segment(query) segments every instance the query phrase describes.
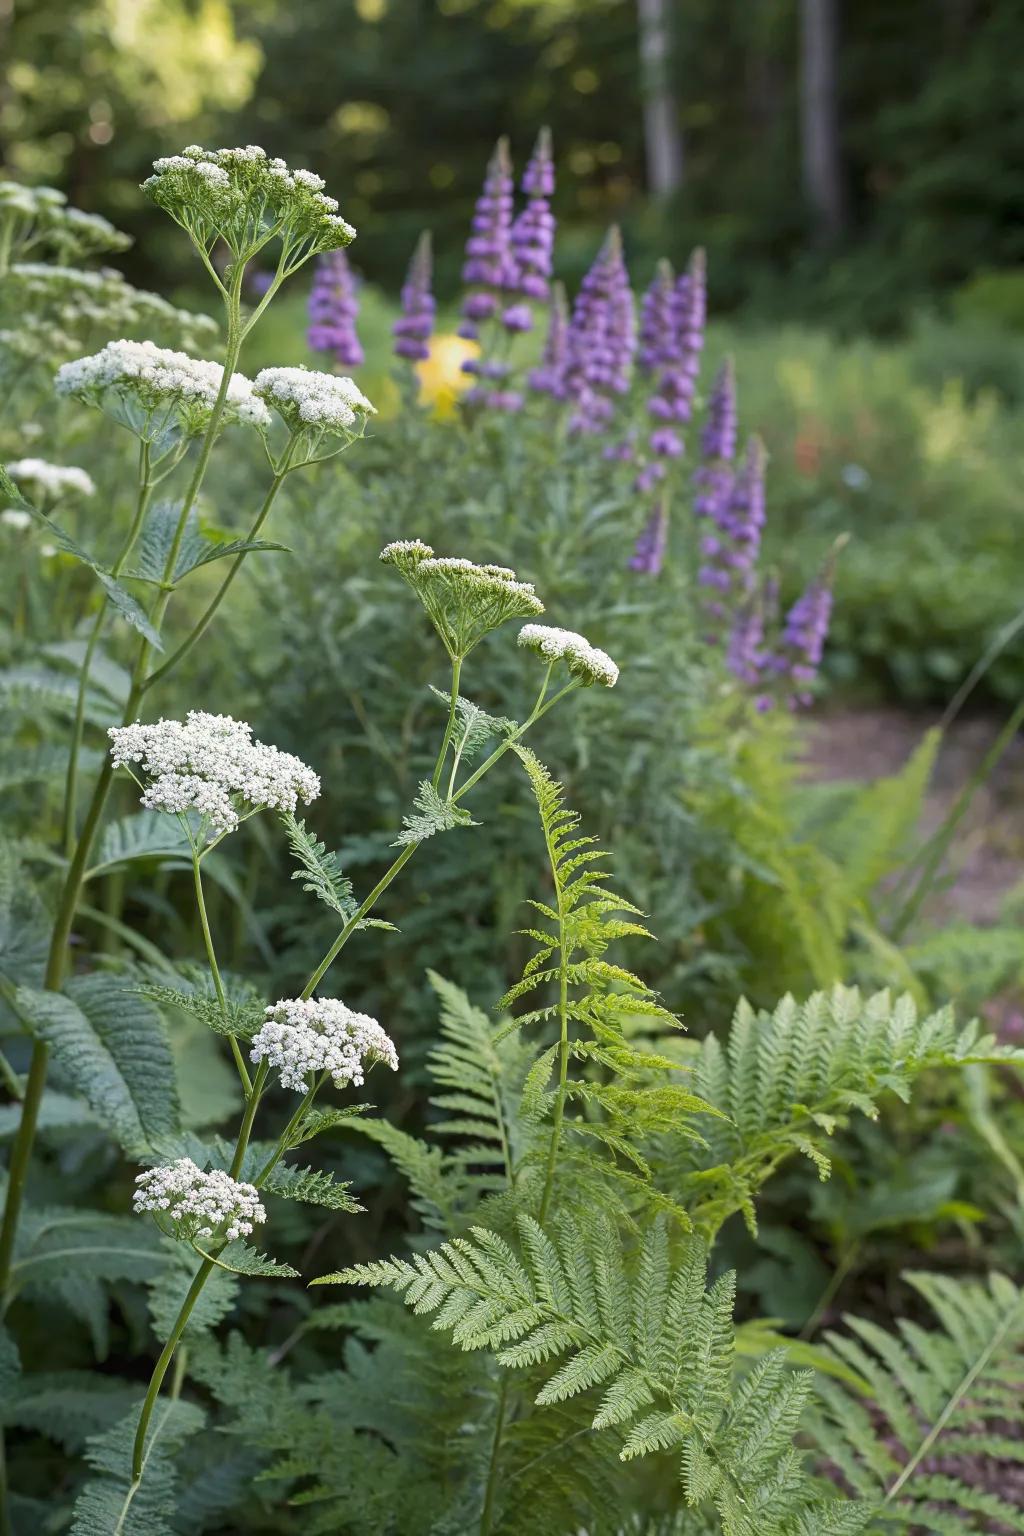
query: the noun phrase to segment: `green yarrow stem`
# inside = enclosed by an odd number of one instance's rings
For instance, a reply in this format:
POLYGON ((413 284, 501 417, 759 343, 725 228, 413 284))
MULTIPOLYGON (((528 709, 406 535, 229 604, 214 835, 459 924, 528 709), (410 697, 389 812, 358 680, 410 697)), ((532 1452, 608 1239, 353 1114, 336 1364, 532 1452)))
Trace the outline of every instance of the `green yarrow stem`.
MULTIPOLYGON (((217 1255, 205 1257, 194 1278, 157 1363, 144 1402, 134 1443, 132 1473, 132 1492, 141 1480, 146 1431, 164 1378, 192 1312, 217 1261, 217 1255)), ((345 926, 307 982, 300 996, 308 999, 353 932, 416 851, 418 843, 407 844, 345 926)), ((480 766, 453 797, 457 801, 490 770, 525 732, 564 696, 582 685, 576 678, 548 699, 547 693, 553 668, 548 666, 538 698, 528 718, 480 766)), ((254 1187, 260 1189, 291 1145, 295 1133, 328 1074, 322 1073, 312 1084, 280 1136, 271 1155, 254 1180, 254 1187)), ((269 1071, 265 1059, 259 1066, 247 1096, 246 1107, 229 1174, 237 1179, 242 1169, 255 1116, 269 1071)), ((217 994, 224 1007, 224 996, 210 942, 208 951, 217 994)), ((443 763, 451 728, 451 717, 438 763, 443 763)), ((197 855, 195 861, 197 898, 202 899, 197 855)), ((453 681, 453 697, 458 683, 457 671, 453 681)), ((496 1434, 495 1449, 500 1442, 501 1427, 496 1434)))
MULTIPOLYGON (((162 586, 149 617, 154 628, 160 629, 173 588, 173 578, 189 516, 203 484, 241 346, 243 333, 240 296, 244 268, 238 267, 226 292, 227 336, 222 381, 199 452, 164 568, 162 586)), ((48 1069, 49 1046, 37 1038, 33 1046, 18 1129, 12 1142, 6 1202, 0 1233, 0 1299, 7 1294, 16 1233, 48 1069)), ((63 881, 42 984, 48 990, 61 990, 67 963, 67 948, 89 858, 113 783, 113 765, 108 755, 98 777, 63 881)), ((141 638, 122 723, 133 721, 145 689, 150 643, 141 638)))

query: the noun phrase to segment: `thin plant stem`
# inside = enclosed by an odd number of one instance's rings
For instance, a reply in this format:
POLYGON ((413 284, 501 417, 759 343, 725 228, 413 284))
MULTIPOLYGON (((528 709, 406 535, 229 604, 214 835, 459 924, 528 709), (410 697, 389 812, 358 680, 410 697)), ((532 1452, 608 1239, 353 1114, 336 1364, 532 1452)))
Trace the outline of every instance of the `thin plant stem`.
POLYGON ((432 784, 436 790, 439 783, 447 750, 452 737, 456 718, 462 660, 462 656, 455 656, 452 661, 452 673, 449 712, 445 732, 439 750, 432 777, 432 784))
MULTIPOLYGON (((27 1171, 34 1144, 40 1104, 48 1074, 49 1046, 43 1039, 34 1041, 20 1120, 11 1148, 8 1185, 0 1234, 0 1298, 6 1296, 27 1171)), ((107 755, 95 785, 61 891, 44 976, 45 989, 59 991, 65 975, 68 942, 91 850, 113 783, 113 764, 107 755)), ((228 304, 228 334, 222 380, 164 568, 164 590, 159 594, 150 617, 154 627, 159 628, 171 594, 172 580, 188 518, 203 482, 240 348, 240 289, 242 274, 240 270, 233 282, 228 304)), ((122 722, 130 723, 141 700, 150 648, 149 642, 142 637, 122 722)))
POLYGON ((938 830, 910 864, 909 868, 920 862, 922 866, 919 877, 897 912, 889 928, 889 937, 896 941, 901 939, 917 916, 930 891, 956 831, 966 814, 977 792, 991 775, 1024 721, 1024 699, 1015 709, 981 763, 969 779, 938 830))
POLYGON ((559 934, 559 996, 558 1007, 559 1029, 559 1072, 543 1191, 538 1214, 538 1223, 543 1226, 548 1212, 553 1186, 566 1097, 569 1050, 568 1019, 568 958, 565 940, 565 918, 564 895, 558 877, 556 851, 550 834, 545 828, 545 841, 556 890, 559 934))
MULTIPOLYGON (((239 572, 248 552, 244 550, 236 555, 218 589, 191 632, 171 655, 147 676, 144 685, 146 691, 176 666, 188 654, 210 625, 239 572)), ((294 448, 295 437, 293 437, 280 461, 263 503, 246 537, 248 543, 256 539, 271 510, 290 467, 289 461, 294 448)))
MULTIPOLYGON (((142 1407, 134 1441, 132 1460, 132 1485, 128 1496, 132 1497, 142 1479, 146 1433, 164 1378, 173 1358, 178 1344, 209 1276, 216 1264, 216 1256, 204 1258, 194 1277, 154 1368, 142 1407)), ((267 1063, 263 1062, 258 1070, 248 1099, 237 1139, 229 1177, 236 1180, 243 1164, 256 1112, 268 1072, 267 1063)))
MULTIPOLYGON (((87 644, 79 676, 71 744, 65 783, 64 814, 64 847, 66 856, 70 859, 74 850, 77 813, 77 790, 79 761, 84 734, 85 712, 92 667, 96 651, 106 621, 109 599, 104 591, 87 644)), ((110 571, 112 578, 116 580, 120 575, 138 538, 151 497, 154 484, 151 473, 151 445, 146 441, 140 441, 137 497, 135 514, 124 544, 110 571)))
POLYGON ((487 1478, 481 1515, 480 1536, 489 1536, 493 1526, 494 1507, 498 1483, 498 1473, 502 1438, 508 1409, 509 1381, 507 1374, 503 1373, 498 1399, 496 1417, 488 1468, 487 1478))
POLYGON ((841 1255, 835 1269, 812 1312, 798 1335, 801 1342, 811 1339, 819 1327, 822 1320, 838 1294, 859 1256, 861 1249, 861 1242, 857 1240, 848 1244, 841 1255))
MULTIPOLYGON (((226 1028, 228 1023, 227 999, 218 964, 206 907, 202 881, 200 850, 193 844, 192 861, 195 894, 209 967, 217 996, 222 1018, 226 1028)), ((252 1093, 252 1084, 236 1037, 230 1033, 229 1038, 233 1056, 246 1096, 252 1093)))
MULTIPOLYGON (((307 982, 301 995, 304 1000, 309 998, 356 928, 420 846, 419 842, 408 843, 343 928, 307 982)), ((545 696, 551 671, 549 667, 541 690, 532 712, 525 722, 498 747, 451 798, 455 803, 486 774, 527 730, 566 694, 579 685, 574 680, 545 703, 545 696)))

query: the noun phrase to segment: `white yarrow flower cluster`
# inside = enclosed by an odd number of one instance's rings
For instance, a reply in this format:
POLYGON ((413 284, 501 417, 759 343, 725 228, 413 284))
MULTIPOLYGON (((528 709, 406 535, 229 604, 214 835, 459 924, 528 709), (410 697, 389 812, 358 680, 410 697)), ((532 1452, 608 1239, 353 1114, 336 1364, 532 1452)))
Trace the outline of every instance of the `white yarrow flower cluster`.
POLYGON ((232 717, 191 710, 184 723, 166 719, 150 725, 138 723, 109 729, 114 767, 137 765, 149 780, 140 801, 145 807, 175 814, 196 811, 216 834, 234 831, 241 819, 267 808, 294 811, 300 798, 307 804, 320 794, 320 778, 294 755, 253 740, 251 726, 232 717))
POLYGON ((85 497, 93 496, 96 489, 94 482, 83 469, 73 466, 59 466, 34 458, 26 458, 9 463, 6 467, 8 475, 20 486, 32 488, 37 494, 55 499, 68 494, 74 494, 85 497))
POLYGON ((213 234, 221 235, 237 259, 246 260, 276 235, 292 245, 302 244, 301 258, 350 244, 356 232, 338 213, 338 202, 324 193, 324 180, 308 170, 291 170, 282 159, 270 158, 260 146, 208 150, 193 144, 178 154, 154 161, 154 173, 143 185, 144 192, 203 243, 213 234))
POLYGON ((420 561, 434 555, 433 547, 419 539, 392 541, 381 550, 379 559, 382 563, 394 565, 398 568, 413 567, 420 561))
POLYGON ((281 1085, 304 1093, 309 1087, 309 1074, 329 1072, 336 1087, 364 1084, 364 1060, 383 1062, 397 1071, 398 1057, 395 1045, 375 1019, 351 1009, 338 999, 293 999, 280 1001, 267 1008, 267 1021, 252 1040, 251 1059, 255 1064, 264 1060, 279 1070, 281 1085))
POLYGON ((376 414, 375 408, 351 378, 312 370, 302 367, 276 367, 262 370, 255 379, 254 392, 268 405, 274 408, 293 432, 304 428, 351 437, 361 434, 369 415, 376 414))
POLYGON ((184 1238, 221 1238, 230 1241, 252 1234, 254 1225, 266 1221, 266 1211, 253 1184, 237 1181, 221 1170, 202 1171, 191 1158, 183 1157, 170 1164, 143 1171, 137 1177, 133 1203, 136 1214, 151 1212, 168 1223, 184 1238))
MULTIPOLYGON (((162 348, 150 341, 137 342, 124 339, 108 343, 100 352, 64 364, 57 370, 55 386, 58 393, 104 408, 110 397, 136 405, 146 416, 158 412, 172 412, 187 435, 195 435, 206 429, 223 381, 223 368, 219 363, 193 358, 185 353, 162 348)), ((252 382, 237 372, 230 378, 222 420, 243 422, 264 429, 270 425, 271 417, 263 401, 254 396, 252 382)))
POLYGON ((615 686, 619 675, 619 668, 606 652, 594 646, 578 633, 560 628, 530 623, 524 626, 518 637, 518 645, 534 652, 547 662, 564 661, 572 675, 589 684, 599 683, 607 687, 615 686))

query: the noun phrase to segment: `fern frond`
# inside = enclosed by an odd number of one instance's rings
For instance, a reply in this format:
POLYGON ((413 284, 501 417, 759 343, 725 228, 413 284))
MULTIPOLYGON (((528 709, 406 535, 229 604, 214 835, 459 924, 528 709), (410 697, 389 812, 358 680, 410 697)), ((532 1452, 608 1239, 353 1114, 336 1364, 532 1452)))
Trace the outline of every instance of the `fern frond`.
POLYGON ((325 845, 306 830, 305 824, 289 812, 281 812, 280 819, 286 832, 291 853, 301 867, 292 874, 292 879, 302 881, 302 889, 313 895, 346 921, 354 915, 356 908, 351 881, 343 874, 338 853, 327 851, 325 845))
POLYGON ((991 1274, 986 1282, 912 1272, 906 1277, 937 1316, 940 1326, 932 1331, 903 1318, 891 1333, 869 1320, 845 1317, 848 1332, 827 1334, 829 1350, 837 1363, 851 1367, 870 1389, 867 1400, 836 1378, 821 1379, 817 1388, 819 1402, 808 1421, 813 1441, 850 1488, 873 1508, 873 1531, 989 1531, 999 1523, 1011 1530, 1024 1530, 1024 1497, 1010 1493, 1012 1481, 1000 1478, 999 1463, 1020 1461, 1024 1419, 1024 1292, 1003 1275, 991 1274))
POLYGON ((907 1099, 917 1078, 928 1069, 985 1063, 1024 1063, 1024 1051, 999 1044, 992 1035, 982 1033, 976 1021, 958 1029, 951 1008, 921 1018, 913 1000, 906 995, 894 1000, 884 991, 864 999, 858 989, 836 986, 828 993, 816 993, 801 1006, 788 996, 770 1013, 739 1003, 725 1048, 710 1034, 697 1053, 696 1089, 728 1118, 704 1122, 705 1147, 671 1154, 695 1203, 694 1217, 700 1229, 711 1236, 734 1211, 745 1210, 753 1220, 753 1200, 761 1186, 783 1160, 798 1153, 811 1158, 823 1179, 830 1173, 826 1144, 854 1112, 874 1118, 886 1095, 907 1099))
POLYGON ((392 846, 402 846, 418 843, 438 833, 462 827, 477 825, 466 810, 451 800, 443 800, 430 780, 423 780, 414 799, 415 812, 403 817, 403 828, 392 846))
POLYGON ((87 1443, 86 1458, 96 1475, 86 1482, 76 1502, 70 1536, 174 1536, 178 1480, 173 1458, 188 1438, 200 1431, 205 1421, 204 1412, 192 1403, 166 1398, 156 1406, 146 1438, 142 1478, 137 1487, 132 1483, 130 1473, 132 1446, 138 1421, 138 1410, 87 1443))
POLYGON ((279 1163, 261 1188, 267 1193, 349 1214, 361 1213, 365 1208, 349 1193, 351 1183, 337 1183, 330 1171, 307 1168, 300 1169, 279 1163))
MULTIPOLYGON (((638 1260, 626 1266, 615 1229, 602 1224, 586 1226, 564 1215, 552 1235, 528 1215, 519 1215, 517 1248, 496 1232, 481 1227, 430 1252, 354 1266, 313 1283, 367 1284, 396 1291, 416 1314, 434 1314, 433 1328, 447 1332, 464 1351, 493 1350, 501 1366, 528 1372, 536 1405, 545 1407, 601 1390, 590 1419, 593 1430, 615 1427, 624 1461, 670 1449, 677 1454, 687 1502, 716 1508, 724 1530, 739 1536, 759 1536, 796 1529, 792 1522, 820 1502, 817 1488, 791 1447, 812 1375, 788 1370, 783 1349, 764 1356, 734 1394, 733 1276, 722 1276, 707 1289, 705 1251, 694 1241, 685 1242, 673 1259, 666 1229, 659 1222, 647 1235, 638 1260)), ((861 1509, 850 1530, 863 1529, 868 1511, 861 1509)))

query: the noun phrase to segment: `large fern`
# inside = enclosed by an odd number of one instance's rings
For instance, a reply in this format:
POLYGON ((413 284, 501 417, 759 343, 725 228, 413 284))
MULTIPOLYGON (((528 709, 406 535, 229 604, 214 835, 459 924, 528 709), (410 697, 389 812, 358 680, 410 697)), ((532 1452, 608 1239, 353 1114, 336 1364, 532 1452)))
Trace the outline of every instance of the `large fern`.
POLYGON ((911 1319, 900 1319, 893 1333, 864 1318, 846 1317, 847 1332, 827 1335, 834 1357, 852 1368, 868 1389, 861 1395, 832 1378, 819 1381, 818 1402, 810 1420, 811 1436, 845 1485, 873 1508, 872 1532, 929 1532, 937 1536, 964 1536, 964 1532, 1024 1532, 1024 1292, 1002 1275, 992 1274, 987 1281, 914 1273, 905 1277, 937 1316, 940 1326, 930 1331, 911 1319))
POLYGON ((733 1211, 742 1211, 750 1227, 756 1227, 754 1200, 761 1186, 789 1156, 800 1153, 811 1158, 823 1179, 830 1173, 827 1144, 853 1112, 876 1118, 880 1102, 889 1094, 906 1100, 916 1079, 928 1069, 981 1063, 1024 1062, 1024 1051, 1000 1044, 974 1021, 959 1029, 949 1007, 922 1018, 909 995, 894 1000, 884 991, 865 999, 858 989, 837 986, 828 993, 816 993, 802 1005, 787 997, 770 1013, 739 1004, 726 1045, 710 1034, 697 1050, 696 1086, 725 1116, 704 1125, 705 1144, 665 1150, 679 1168, 684 1198, 700 1229, 710 1238, 733 1211))
POLYGON ((590 1393, 590 1427, 615 1433, 621 1461, 665 1451, 674 1454, 687 1503, 716 1509, 726 1536, 780 1536, 784 1532, 859 1531, 867 1514, 858 1504, 820 1497, 791 1445, 810 1386, 810 1375, 788 1370, 783 1349, 766 1354, 734 1392, 733 1276, 722 1276, 708 1289, 704 1248, 691 1239, 672 1256, 666 1224, 659 1220, 648 1229, 636 1260, 625 1262, 618 1233, 605 1222, 585 1226, 563 1215, 550 1235, 526 1214, 519 1217, 516 1247, 483 1226, 427 1254, 353 1266, 318 1283, 369 1284, 393 1289, 418 1313, 435 1314, 434 1324, 465 1350, 491 1349, 501 1366, 528 1372, 534 1403, 542 1408, 590 1393))

